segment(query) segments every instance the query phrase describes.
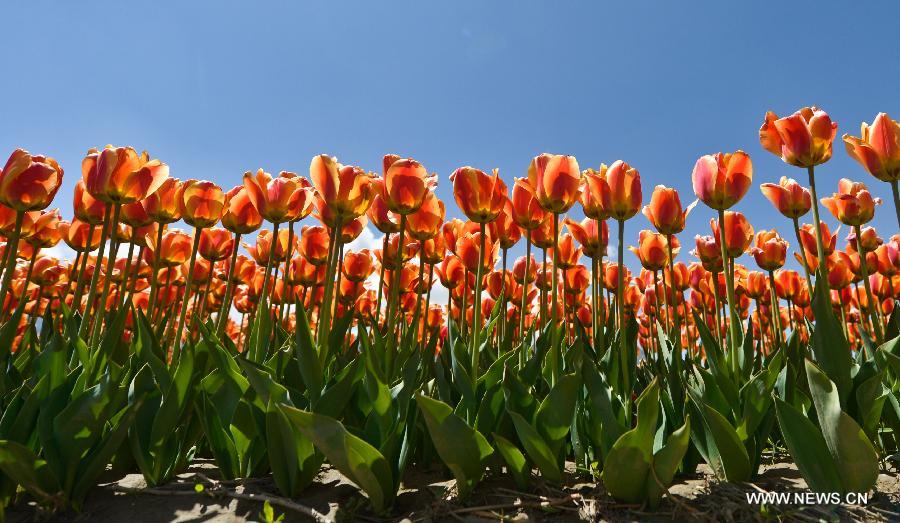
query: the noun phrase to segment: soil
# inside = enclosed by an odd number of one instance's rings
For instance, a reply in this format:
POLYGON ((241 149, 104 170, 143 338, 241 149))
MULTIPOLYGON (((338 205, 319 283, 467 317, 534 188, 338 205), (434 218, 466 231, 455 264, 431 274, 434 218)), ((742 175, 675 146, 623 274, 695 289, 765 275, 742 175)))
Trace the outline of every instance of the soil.
POLYGON ((324 467, 314 483, 294 499, 282 498, 269 477, 238 482, 218 482, 216 469, 211 462, 198 460, 172 484, 148 490, 141 474, 129 474, 117 481, 102 484, 93 490, 80 513, 48 514, 25 500, 7 510, 7 521, 13 523, 34 521, 121 522, 244 522, 261 520, 262 500, 235 498, 269 496, 276 515, 284 515, 283 521, 314 521, 309 509, 318 512, 320 521, 400 521, 419 522, 442 521, 682 521, 900 521, 900 476, 895 468, 880 474, 876 492, 871 495, 866 506, 841 505, 771 506, 749 505, 745 493, 757 491, 793 492, 806 490, 806 484, 793 464, 781 462, 761 466, 761 474, 751 484, 718 483, 704 464, 694 474, 679 476, 657 509, 618 503, 606 494, 602 485, 575 474, 571 466, 565 486, 558 487, 542 484, 537 477, 531 490, 521 492, 507 475, 488 475, 466 501, 460 502, 455 495, 455 481, 441 468, 408 470, 391 517, 378 517, 371 512, 363 494, 334 468, 324 467), (200 493, 195 489, 198 484, 205 486, 200 493))

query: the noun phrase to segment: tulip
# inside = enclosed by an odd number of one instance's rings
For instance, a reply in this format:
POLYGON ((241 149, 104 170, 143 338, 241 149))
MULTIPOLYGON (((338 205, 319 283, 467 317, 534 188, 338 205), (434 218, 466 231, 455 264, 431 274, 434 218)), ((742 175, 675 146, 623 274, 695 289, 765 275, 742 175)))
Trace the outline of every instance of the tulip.
POLYGON ((778 235, 777 231, 773 230, 760 230, 755 237, 754 245, 750 251, 760 268, 766 271, 773 271, 780 268, 784 265, 788 246, 788 243, 778 235))
POLYGON ((658 232, 664 235, 672 235, 682 232, 685 226, 685 220, 698 201, 696 200, 683 210, 678 193, 675 189, 669 188, 663 185, 659 185, 654 188, 649 205, 643 207, 643 213, 658 232))
POLYGON ((443 221, 445 216, 445 204, 435 196, 434 193, 429 193, 423 203, 418 210, 406 217, 408 230, 411 237, 421 242, 429 239, 439 234, 442 230, 443 221))
POLYGON ((711 220, 710 223, 713 235, 721 241, 724 234, 724 247, 723 251, 729 259, 740 257, 749 248, 753 238, 753 228, 742 213, 730 211, 724 211, 724 218, 721 222, 724 223, 724 228, 720 233, 720 221, 711 220))
POLYGON ((211 262, 217 262, 225 259, 232 255, 235 245, 235 241, 231 234, 228 230, 221 228, 210 228, 201 230, 198 252, 203 258, 211 262))
POLYGON ((832 197, 821 198, 821 203, 842 223, 856 227, 868 222, 874 217, 875 205, 881 204, 881 198, 873 198, 866 186, 862 183, 843 178, 838 183, 838 193, 834 193, 832 197))
POLYGON ((790 165, 809 168, 827 161, 831 158, 833 141, 837 131, 837 123, 833 122, 826 112, 816 107, 805 107, 787 117, 779 118, 774 112, 768 111, 759 132, 760 142, 764 148, 790 165))
POLYGON ((871 125, 863 122, 861 126, 861 135, 857 137, 846 134, 843 137, 848 154, 863 166, 874 177, 891 185, 898 222, 900 226, 900 189, 898 185, 900 181, 900 124, 885 113, 879 113, 871 125))
POLYGON ((328 217, 322 221, 328 226, 333 228, 346 223, 364 214, 375 196, 377 187, 372 185, 373 175, 358 167, 341 165, 335 158, 324 155, 317 155, 312 159, 310 167, 310 178, 315 188, 325 205, 326 212, 321 214, 328 217))
POLYGON ((535 193, 537 198, 544 210, 558 215, 568 211, 577 201, 580 193, 581 179, 577 161, 574 156, 557 155, 545 153, 534 158, 528 168, 528 180, 530 185, 535 188, 535 193))
POLYGON ((1 267, 5 267, 2 283, 0 287, 0 304, 4 303, 11 283, 16 260, 15 255, 18 245, 26 212, 44 209, 51 203, 62 182, 64 171, 54 159, 39 155, 33 155, 22 149, 16 149, 11 155, 0 173, 0 203, 16 212, 12 234, 7 236, 7 258, 1 267))
POLYGON ((437 182, 436 175, 428 173, 424 166, 412 159, 401 159, 393 155, 389 155, 384 157, 384 198, 390 210, 402 216, 415 212, 423 204, 428 192, 433 190, 437 182))
POLYGON ((726 210, 733 206, 745 195, 751 184, 753 172, 752 163, 749 156, 741 150, 731 153, 719 153, 703 156, 696 161, 692 174, 692 182, 695 195, 705 204, 715 210, 726 210))
MULTIPOLYGON (((642 230, 639 234, 639 243, 638 247, 629 247, 629 250, 636 254, 643 268, 654 273, 663 269, 667 264, 669 253, 669 248, 667 236, 647 230, 642 230)), ((675 243, 671 246, 673 253, 677 254, 679 247, 676 239, 672 237, 675 243)))
POLYGON ((454 196, 458 206, 469 219, 475 223, 484 224, 493 222, 502 211, 506 202, 506 185, 499 177, 499 171, 495 168, 491 177, 483 171, 467 166, 456 169, 450 176, 453 187, 454 196))

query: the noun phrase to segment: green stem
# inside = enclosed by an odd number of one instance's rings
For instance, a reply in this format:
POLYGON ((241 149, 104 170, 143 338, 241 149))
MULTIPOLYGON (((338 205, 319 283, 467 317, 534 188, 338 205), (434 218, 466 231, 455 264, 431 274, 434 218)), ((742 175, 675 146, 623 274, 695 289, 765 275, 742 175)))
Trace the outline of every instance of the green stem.
POLYGON ((527 238, 526 245, 525 271, 523 277, 521 306, 519 312, 519 335, 524 345, 526 333, 525 332, 525 320, 527 303, 527 299, 529 288, 528 275, 530 267, 531 241, 531 228, 526 231, 527 238))
POLYGON ((485 243, 485 223, 480 223, 480 239, 478 264, 476 274, 473 317, 473 326, 471 338, 471 375, 474 379, 478 377, 479 359, 480 353, 478 344, 478 340, 480 336, 481 304, 481 297, 484 259, 485 243))
POLYGON ((873 296, 868 275, 868 269, 866 259, 866 253, 863 247, 860 225, 853 226, 856 235, 860 261, 860 270, 867 297, 868 305, 868 313, 872 322, 877 342, 880 345, 883 341, 883 334, 880 321, 876 309, 880 304, 873 296))
POLYGON ((736 372, 739 358, 737 352, 739 350, 738 339, 739 320, 736 311, 734 282, 732 276, 728 270, 730 263, 730 258, 728 254, 725 242, 725 211, 720 209, 719 212, 719 239, 723 264, 723 268, 726 272, 725 276, 726 284, 727 300, 729 309, 729 316, 728 321, 730 340, 730 346, 732 370, 736 372))
POLYGON ((17 211, 16 215, 14 228, 12 236, 7 240, 6 251, 5 268, 3 274, 2 286, 0 286, 0 306, 5 303, 5 299, 11 285, 13 274, 15 271, 18 247, 23 222, 25 214, 23 211, 17 211))
POLYGON ((559 215, 554 213, 553 223, 554 241, 552 267, 550 312, 551 314, 551 352, 552 356, 551 361, 551 387, 555 385, 559 377, 561 363, 560 358, 559 337, 557 333, 559 327, 558 308, 557 304, 558 294, 557 272, 558 262, 558 255, 559 215))
POLYGON ((236 234, 234 243, 234 247, 229 266, 226 283, 226 289, 222 305, 219 312, 217 330, 219 336, 223 335, 227 322, 228 315, 231 308, 231 300, 234 287, 233 278, 238 252, 238 247, 240 244, 241 234, 236 234))
POLYGON ((106 306, 111 284, 111 280, 110 276, 113 271, 117 256, 118 246, 118 227, 121 205, 117 203, 113 208, 113 212, 110 230, 110 251, 107 257, 107 263, 104 275, 104 280, 103 291, 100 298, 99 309, 95 315, 93 329, 90 346, 94 350, 98 350, 100 336, 105 317, 107 313, 106 306))
POLYGON ((89 289, 83 319, 79 331, 79 335, 84 338, 88 332, 89 321, 96 296, 107 240, 109 234, 110 222, 112 219, 112 207, 106 204, 103 225, 101 231, 100 245, 95 260, 95 265, 93 274, 89 285, 89 289))
MULTIPOLYGON (((670 282, 673 294, 674 302, 671 309, 672 313, 675 336, 675 340, 673 340, 676 344, 680 344, 681 322, 679 308, 679 300, 676 292, 681 293, 675 289, 675 268, 674 255, 672 247, 673 238, 674 238, 672 234, 667 234, 667 247, 669 256, 670 282)), ((667 307, 668 305, 668 293, 666 293, 667 307)), ((664 275, 664 284, 665 282, 665 273, 664 275)))
POLYGON ((772 317, 772 325, 775 336, 775 340, 776 346, 780 346, 782 342, 783 330, 780 320, 780 312, 776 290, 773 270, 768 272, 769 279, 770 301, 770 313, 772 317))
POLYGON ((817 270, 817 281, 821 277, 823 281, 823 287, 830 300, 830 291, 824 266, 826 255, 821 228, 821 221, 819 216, 818 199, 815 185, 814 170, 814 166, 809 166, 808 170, 813 216, 815 223, 818 267, 817 270))
POLYGON ((616 305, 619 319, 619 341, 621 370, 623 385, 623 390, 621 395, 624 402, 626 413, 631 413, 631 370, 629 350, 626 338, 624 295, 625 288, 624 275, 624 229, 625 221, 618 218, 618 275, 616 305))
MULTIPOLYGON (((192 281, 201 233, 201 227, 195 227, 195 232, 189 265, 188 273, 185 280, 185 288, 178 323, 175 331, 174 348, 180 355, 182 336, 188 304, 191 296, 192 281)), ((268 280, 268 276, 263 285, 263 297, 265 294, 266 283, 268 280)), ((173 363, 175 360, 177 355, 173 355, 173 363)), ((266 298, 261 298, 264 302, 266 298)))
POLYGON ((811 278, 808 265, 807 264, 807 259, 804 245, 801 236, 798 218, 792 218, 795 235, 799 246, 800 254, 802 261, 801 265, 802 265, 809 291, 811 296, 814 289, 811 278))
POLYGON ((900 226, 900 189, 898 180, 892 180, 890 183, 891 185, 896 214, 898 222, 898 226, 900 226))

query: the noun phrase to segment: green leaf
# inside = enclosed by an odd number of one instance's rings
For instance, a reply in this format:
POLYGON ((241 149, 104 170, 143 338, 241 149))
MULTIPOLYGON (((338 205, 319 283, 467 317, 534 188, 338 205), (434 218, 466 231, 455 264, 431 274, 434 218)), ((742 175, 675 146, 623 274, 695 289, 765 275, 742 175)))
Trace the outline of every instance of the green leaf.
POLYGON ((514 424, 517 434, 525 449, 526 453, 531 460, 536 464, 544 478, 552 483, 560 483, 562 480, 562 469, 558 463, 556 457, 553 452, 537 431, 517 412, 511 410, 507 412, 514 424))
POLYGON ((775 410, 784 440, 792 458, 812 491, 820 492, 838 492, 843 489, 841 480, 824 438, 821 433, 807 417, 799 410, 776 396, 775 401, 775 410))
POLYGON ((284 412, 277 408, 275 402, 270 402, 266 414, 266 435, 267 449, 274 480, 281 493, 289 497, 295 497, 314 480, 320 468, 322 461, 309 439, 296 432, 284 412))
POLYGON ((738 482, 747 481, 753 473, 749 457, 746 449, 736 431, 725 417, 692 392, 691 397, 702 418, 705 431, 706 455, 704 456, 718 478, 732 482, 738 482))
POLYGON ((687 451, 690 441, 690 414, 685 417, 685 424, 669 436, 664 446, 654 454, 652 468, 654 472, 648 475, 647 482, 647 499, 651 508, 655 508, 659 501, 670 485, 679 466, 687 451))
POLYGON ((457 487, 461 498, 466 498, 484 474, 487 458, 494 452, 482 434, 469 426, 458 416, 454 414, 452 408, 443 402, 420 394, 415 399, 424 418, 436 450, 443 461, 450 469, 457 481, 457 487))
POLYGON ((615 498, 630 503, 640 503, 644 501, 647 491, 647 479, 653 457, 653 435, 656 429, 659 412, 659 382, 655 378, 641 394, 637 401, 637 425, 617 439, 606 457, 601 474, 601 479, 608 492, 615 498))
POLYGON ((841 407, 845 406, 852 387, 851 376, 851 352, 847 341, 844 336, 840 321, 833 312, 830 294, 826 286, 825 279, 817 275, 816 282, 816 288, 812 302, 812 307, 815 315, 816 321, 810 342, 817 363, 836 387, 841 407))
POLYGON ((875 449, 863 430, 849 415, 842 411, 838 391, 835 384, 812 361, 806 360, 806 369, 810 390, 824 439, 836 466, 844 488, 842 492, 866 492, 875 485, 879 473, 878 458, 875 449))
POLYGON ((527 460, 520 450, 511 442, 498 434, 493 433, 493 437, 496 444, 497 448, 507 465, 507 469, 520 489, 527 489, 529 484, 529 476, 530 472, 527 460))
POLYGON ((296 332, 295 355, 300 372, 313 404, 318 400, 323 388, 323 370, 316 349, 303 304, 298 301, 296 305, 296 332))
POLYGON ((576 404, 581 387, 581 382, 574 373, 562 376, 537 409, 534 422, 537 430, 555 453, 559 454, 569 432, 576 404))
POLYGON ((61 489, 58 481, 44 460, 35 455, 32 451, 23 445, 12 441, 0 440, 0 469, 16 483, 40 500, 47 501, 53 498, 61 489))
POLYGON ((331 464, 366 492, 376 512, 384 513, 392 506, 396 493, 393 482, 391 466, 380 452, 362 439, 349 433, 339 421, 329 417, 304 411, 285 405, 278 405, 297 430, 312 441, 316 447, 323 453, 331 464))

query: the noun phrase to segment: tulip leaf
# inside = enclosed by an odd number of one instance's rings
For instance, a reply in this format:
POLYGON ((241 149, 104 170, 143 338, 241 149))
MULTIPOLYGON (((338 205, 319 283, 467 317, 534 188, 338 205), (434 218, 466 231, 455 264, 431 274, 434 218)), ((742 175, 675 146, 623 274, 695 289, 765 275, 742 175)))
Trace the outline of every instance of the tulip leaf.
POLYGON ((843 485, 842 492, 865 492, 874 486, 879 472, 878 457, 875 449, 863 430, 848 414, 842 411, 837 387, 819 367, 807 359, 806 368, 810 391, 824 439, 837 469, 843 485))
POLYGON ((303 304, 296 301, 296 313, 295 356, 299 369, 300 374, 306 387, 313 405, 315 404, 322 392, 323 384, 323 370, 316 351, 316 347, 303 304))
POLYGON ((511 442, 498 434, 493 433, 493 438, 499 452, 506 463, 508 472, 512 475, 514 480, 519 488, 524 489, 528 488, 530 472, 527 459, 518 448, 511 442))
POLYGON ((556 457, 553 452, 537 431, 517 412, 510 410, 507 412, 514 424, 517 434, 525 449, 527 455, 538 467, 543 477, 548 481, 552 483, 560 483, 562 480, 562 469, 558 463, 556 457))
POLYGON ((266 412, 266 441, 270 464, 276 485, 283 495, 290 497, 295 497, 314 480, 320 468, 322 461, 309 439, 296 432, 286 415, 277 406, 274 402, 270 402, 266 412))
POLYGON ((535 414, 535 426, 547 444, 558 454, 563 446, 570 429, 577 399, 582 386, 577 376, 573 373, 562 376, 541 403, 535 414))
POLYGON ((851 352, 840 322, 833 312, 830 294, 825 281, 821 274, 817 274, 816 281, 816 287, 812 301, 812 306, 816 320, 815 327, 812 332, 810 343, 816 361, 826 375, 835 385, 840 402, 841 408, 845 408, 852 387, 851 376, 851 352))
POLYGON ((662 496, 667 490, 672 481, 677 470, 689 447, 691 430, 690 421, 689 413, 685 418, 684 425, 669 435, 664 446, 653 455, 652 473, 648 474, 646 492, 646 498, 651 508, 655 508, 662 496))
POLYGON ((383 514, 392 506, 396 492, 393 481, 391 466, 380 452, 368 443, 347 431, 342 423, 330 417, 308 412, 285 405, 278 406, 299 432, 311 440, 318 450, 322 452, 332 465, 367 493, 375 511, 383 514))
POLYGON ((629 503, 642 503, 647 493, 647 479, 653 459, 653 435, 655 431, 659 414, 659 382, 655 378, 648 387, 642 392, 637 401, 637 425, 620 436, 613 445, 606 457, 600 477, 609 494, 619 500, 629 503))
POLYGON ((837 469, 822 434, 809 419, 805 416, 803 412, 776 396, 775 400, 775 410, 781 431, 790 454, 811 490, 818 492, 838 492, 842 490, 842 483, 837 469))
POLYGON ((454 413, 451 407, 440 401, 420 394, 415 397, 438 454, 456 478, 460 498, 466 498, 484 474, 487 459, 494 451, 481 433, 470 427, 454 413))
POLYGON ((748 453, 735 429, 721 413, 707 404, 695 392, 691 391, 691 398, 703 423, 704 430, 702 435, 696 433, 700 431, 693 431, 694 437, 698 438, 703 442, 698 447, 709 465, 719 479, 734 482, 747 481, 753 472, 748 453))

